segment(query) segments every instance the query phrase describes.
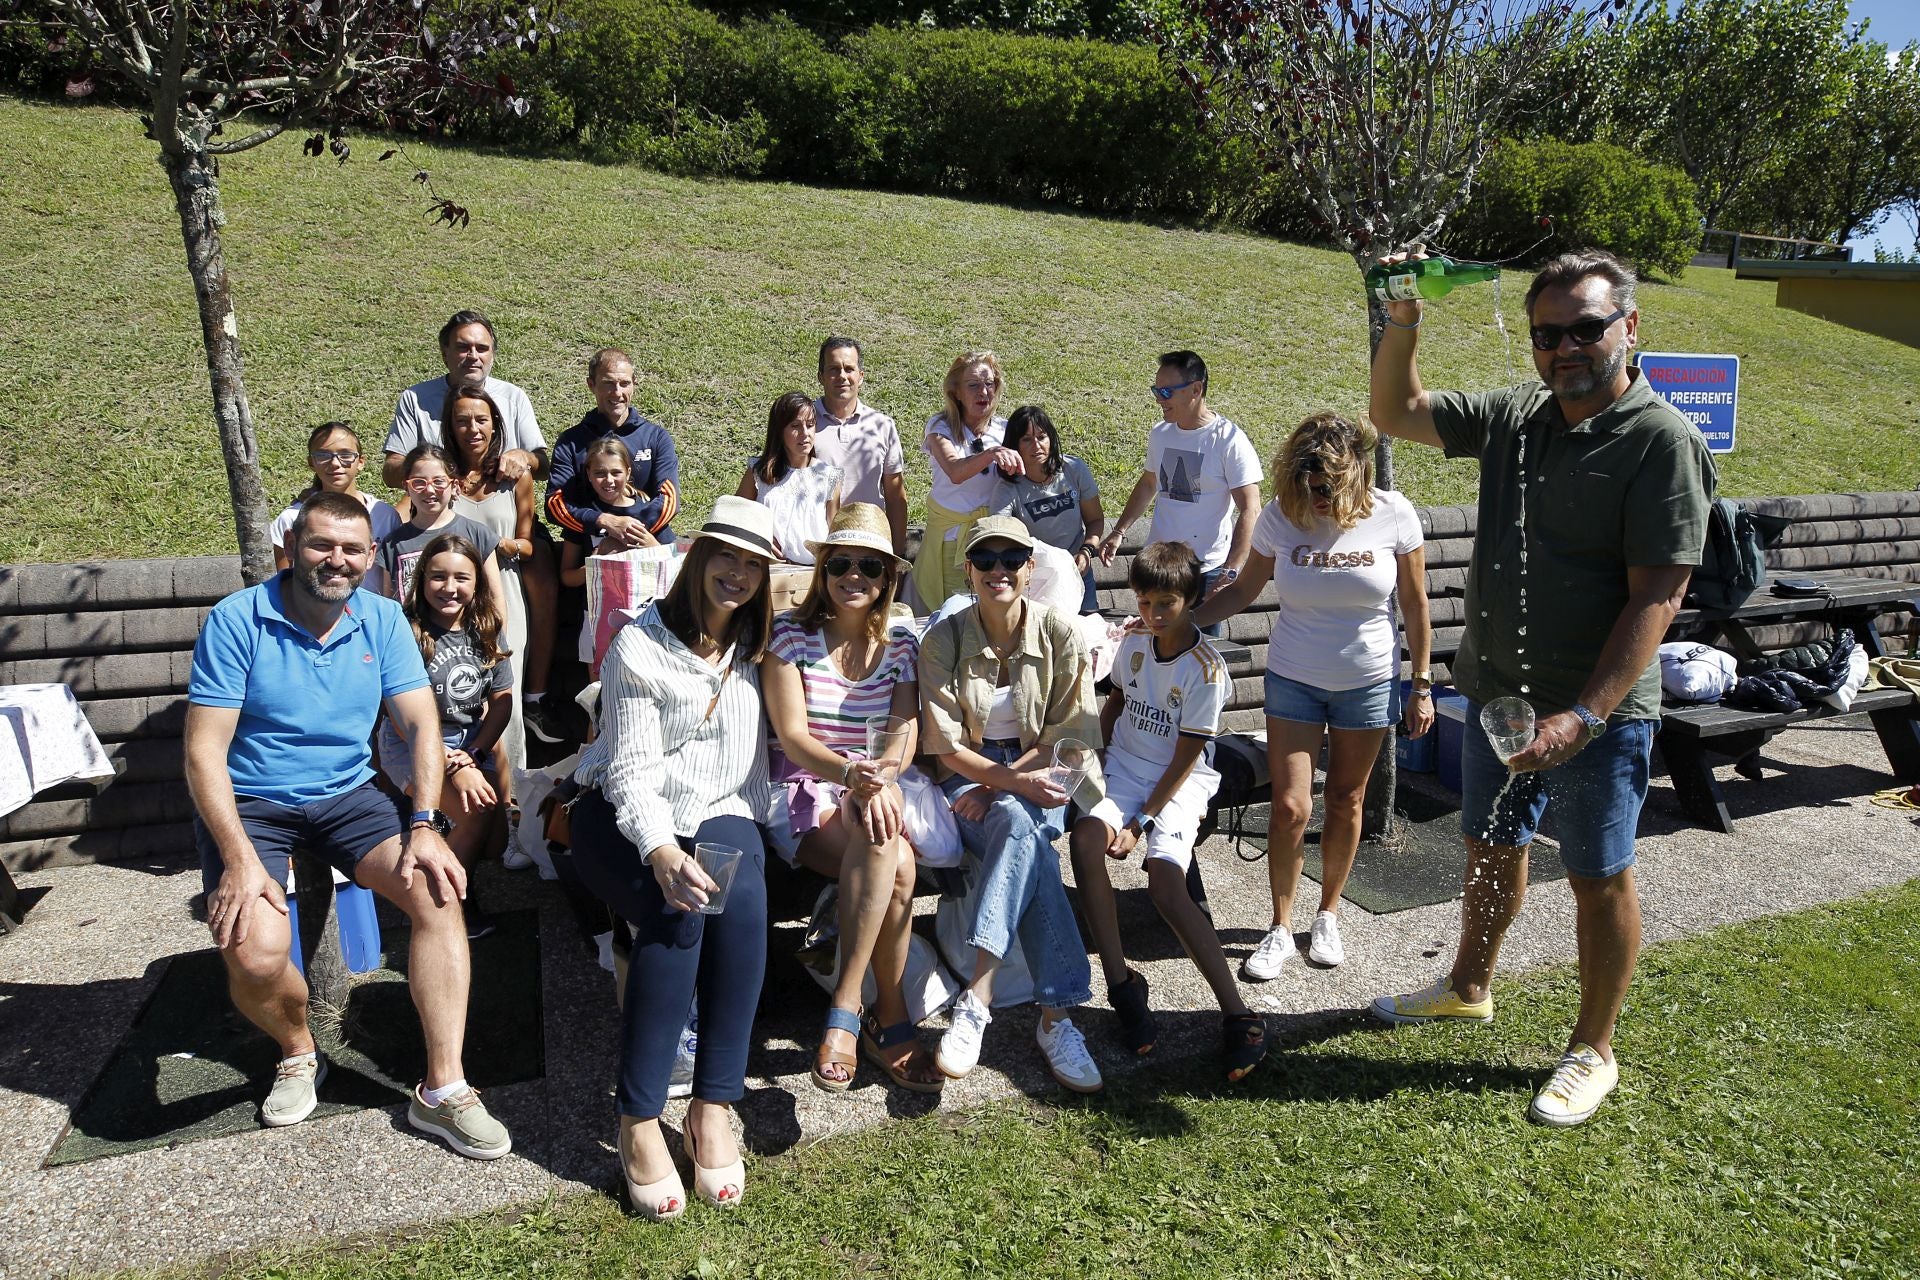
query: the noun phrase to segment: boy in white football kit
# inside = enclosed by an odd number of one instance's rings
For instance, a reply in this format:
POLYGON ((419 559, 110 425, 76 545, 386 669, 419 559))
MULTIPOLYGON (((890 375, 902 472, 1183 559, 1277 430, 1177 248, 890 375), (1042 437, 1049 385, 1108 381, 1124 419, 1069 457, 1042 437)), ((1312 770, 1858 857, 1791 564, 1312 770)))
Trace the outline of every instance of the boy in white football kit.
POLYGON ((1214 991, 1223 1015, 1223 1051, 1228 1081, 1242 1080, 1259 1063, 1266 1051, 1265 1023, 1244 1004, 1210 919, 1189 890, 1188 877, 1196 837, 1220 778, 1209 757, 1232 686, 1222 658, 1191 620, 1205 583, 1199 559, 1183 544, 1163 541, 1144 548, 1133 560, 1129 577, 1146 630, 1123 638, 1111 675, 1115 686, 1102 710, 1106 795, 1073 826, 1071 849, 1080 903, 1099 950, 1110 1001, 1121 1021, 1123 1039, 1136 1055, 1151 1051, 1156 1038, 1145 976, 1128 968, 1120 938, 1114 896, 1104 863, 1144 847, 1150 897, 1214 991))

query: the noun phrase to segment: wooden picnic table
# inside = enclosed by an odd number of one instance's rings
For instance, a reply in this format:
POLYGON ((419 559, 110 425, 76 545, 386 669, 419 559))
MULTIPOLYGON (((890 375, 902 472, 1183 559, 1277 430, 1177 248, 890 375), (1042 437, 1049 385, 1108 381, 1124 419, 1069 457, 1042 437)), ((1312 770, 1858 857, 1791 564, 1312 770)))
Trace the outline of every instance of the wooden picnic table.
MULTIPOLYGON (((1734 757, 1743 776, 1759 778, 1757 753, 1763 745, 1792 724, 1842 714, 1868 714, 1896 778, 1920 781, 1920 704, 1905 690, 1861 690, 1846 713, 1824 706, 1788 712, 1749 711, 1718 704, 1667 703, 1657 741, 1683 811, 1698 824, 1727 834, 1734 824, 1713 771, 1712 755, 1734 757)), ((1870 658, 1887 656, 1874 619, 1889 612, 1920 612, 1920 584, 1834 572, 1794 574, 1820 583, 1817 593, 1781 596, 1764 587, 1738 608, 1727 610, 1686 609, 1677 614, 1666 639, 1719 645, 1743 659, 1757 659, 1764 650, 1753 640, 1752 629, 1781 623, 1818 621, 1834 628, 1848 627, 1870 658)))

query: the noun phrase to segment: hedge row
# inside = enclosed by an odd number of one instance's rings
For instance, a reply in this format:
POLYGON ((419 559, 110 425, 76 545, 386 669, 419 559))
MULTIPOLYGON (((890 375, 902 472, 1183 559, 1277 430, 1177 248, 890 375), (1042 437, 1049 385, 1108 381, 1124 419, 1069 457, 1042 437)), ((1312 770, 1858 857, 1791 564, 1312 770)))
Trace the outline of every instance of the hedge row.
POLYGON ((680 175, 762 177, 1069 205, 1089 211, 1224 221, 1278 234, 1308 236, 1311 223, 1291 184, 1275 181, 1243 144, 1218 140, 1203 128, 1188 96, 1148 46, 990 32, 879 26, 847 37, 834 46, 783 17, 729 23, 677 0, 570 0, 566 14, 578 29, 536 55, 512 58, 505 68, 534 107, 502 140, 610 161, 637 160, 680 175))

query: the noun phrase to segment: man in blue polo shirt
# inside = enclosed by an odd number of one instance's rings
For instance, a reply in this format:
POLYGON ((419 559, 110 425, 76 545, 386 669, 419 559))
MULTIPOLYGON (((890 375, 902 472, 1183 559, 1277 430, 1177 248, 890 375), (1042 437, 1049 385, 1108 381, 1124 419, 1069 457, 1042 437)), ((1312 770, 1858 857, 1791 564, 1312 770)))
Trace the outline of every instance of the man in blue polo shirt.
POLYGON ((368 512, 354 497, 321 493, 304 504, 287 538, 291 567, 257 586, 229 595, 213 609, 195 645, 184 744, 210 929, 227 968, 231 995, 240 1012, 279 1044, 282 1060, 260 1116, 267 1126, 294 1125, 312 1112, 325 1069, 307 1020, 308 987, 290 960, 291 935, 285 896, 293 848, 303 845, 407 913, 412 926, 409 977, 427 1051, 426 1079, 413 1091, 408 1120, 472 1158, 495 1159, 511 1150, 510 1138, 465 1082, 461 1058, 471 972, 462 912, 466 875, 443 839, 451 824, 436 806, 447 765, 435 700, 409 624, 397 603, 358 589, 373 555, 368 512), (374 785, 368 740, 383 701, 412 751, 416 812, 374 785))

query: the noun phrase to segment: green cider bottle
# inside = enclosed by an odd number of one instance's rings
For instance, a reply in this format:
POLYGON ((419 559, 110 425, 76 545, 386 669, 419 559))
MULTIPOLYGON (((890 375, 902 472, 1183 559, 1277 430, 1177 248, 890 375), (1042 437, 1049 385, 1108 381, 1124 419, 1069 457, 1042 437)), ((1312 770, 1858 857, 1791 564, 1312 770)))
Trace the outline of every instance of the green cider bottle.
POLYGON ((1457 262, 1442 255, 1389 265, 1375 264, 1365 272, 1365 286, 1372 296, 1382 302, 1433 300, 1441 298, 1459 286, 1497 279, 1501 269, 1493 265, 1457 262))

